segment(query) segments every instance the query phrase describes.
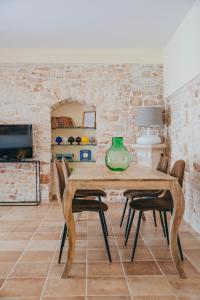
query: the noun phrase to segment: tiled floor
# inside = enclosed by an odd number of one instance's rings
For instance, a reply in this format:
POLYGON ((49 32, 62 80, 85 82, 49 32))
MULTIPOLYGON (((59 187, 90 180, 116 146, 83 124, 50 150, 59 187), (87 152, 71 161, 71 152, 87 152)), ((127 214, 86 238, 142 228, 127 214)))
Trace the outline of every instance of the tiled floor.
POLYGON ((131 233, 131 238, 126 248, 124 244, 124 227, 120 229, 119 224, 122 207, 120 203, 109 203, 109 211, 106 215, 109 231, 109 239, 113 262, 109 264, 105 248, 98 215, 94 213, 83 213, 77 224, 77 244, 75 262, 72 269, 70 279, 60 279, 66 257, 66 247, 61 265, 57 264, 61 231, 63 224, 62 212, 56 204, 49 205, 43 204, 38 207, 0 207, 0 298, 7 300, 81 300, 85 299, 93 300, 200 300, 200 237, 196 234, 184 223, 181 229, 181 238, 185 255, 184 267, 187 275, 187 280, 181 280, 177 274, 172 262, 169 249, 163 235, 160 224, 155 229, 151 213, 146 214, 147 221, 142 223, 141 232, 134 262, 130 263, 130 258, 134 227, 131 233))

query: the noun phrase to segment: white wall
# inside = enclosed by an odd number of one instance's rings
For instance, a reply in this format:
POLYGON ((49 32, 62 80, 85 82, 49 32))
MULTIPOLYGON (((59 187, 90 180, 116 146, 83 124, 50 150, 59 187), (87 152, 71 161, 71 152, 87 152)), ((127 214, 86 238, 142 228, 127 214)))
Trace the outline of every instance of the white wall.
POLYGON ((19 48, 0 48, 0 63, 120 63, 134 63, 163 64, 163 53, 162 49, 109 49, 59 49, 19 48))
POLYGON ((193 78, 200 73, 200 0, 197 0, 184 19, 178 28, 169 41, 164 51, 164 73, 165 93, 165 97, 169 96, 176 90, 188 82, 193 78))

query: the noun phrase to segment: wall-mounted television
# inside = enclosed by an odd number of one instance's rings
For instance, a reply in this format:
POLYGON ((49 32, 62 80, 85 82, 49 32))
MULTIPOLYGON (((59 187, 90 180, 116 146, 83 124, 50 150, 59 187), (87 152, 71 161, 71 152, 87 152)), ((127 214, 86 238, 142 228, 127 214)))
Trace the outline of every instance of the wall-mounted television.
POLYGON ((28 158, 32 158, 33 153, 32 140, 32 125, 30 124, 20 124, 18 125, 0 125, 0 159, 3 160, 22 160, 28 158))

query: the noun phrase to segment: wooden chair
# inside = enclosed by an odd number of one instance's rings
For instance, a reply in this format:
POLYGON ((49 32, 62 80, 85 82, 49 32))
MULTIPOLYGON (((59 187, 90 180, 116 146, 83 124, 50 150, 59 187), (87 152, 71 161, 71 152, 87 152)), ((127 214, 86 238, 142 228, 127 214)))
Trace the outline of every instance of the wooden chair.
MULTIPOLYGON (((106 230, 105 225, 103 218, 103 212, 108 210, 108 207, 104 202, 96 200, 78 198, 74 198, 72 206, 73 213, 86 211, 99 213, 100 220, 102 228, 105 243, 109 260, 110 262, 112 261, 108 242, 106 230)), ((54 160, 53 165, 54 174, 55 186, 56 194, 58 201, 62 207, 63 209, 63 197, 64 189, 67 188, 68 177, 67 168, 66 170, 66 165, 63 160, 62 163, 62 167, 60 164, 57 160, 54 160)), ((67 233, 67 226, 65 222, 63 230, 62 235, 62 237, 58 262, 60 263, 65 242, 67 233)))
MULTIPOLYGON (((170 191, 166 191, 163 196, 158 197, 156 198, 154 197, 146 199, 144 198, 139 198, 135 200, 132 200, 129 205, 133 213, 132 213, 129 224, 128 233, 125 244, 127 243, 129 235, 132 225, 136 209, 137 211, 138 209, 139 213, 138 221, 137 223, 133 248, 131 260, 133 261, 134 256, 136 248, 137 242, 140 226, 142 216, 142 212, 152 210, 159 211, 160 213, 164 212, 165 229, 168 245, 169 243, 169 237, 167 219, 167 212, 170 212, 172 215, 173 209, 173 200, 170 191)), ((185 162, 183 160, 179 160, 177 161, 176 161, 170 173, 170 175, 177 178, 180 185, 182 188, 184 175, 185 166, 185 162)), ((183 254, 179 237, 178 238, 178 245, 180 253, 181 258, 183 261, 183 254)))
MULTIPOLYGON (((158 197, 158 195, 162 194, 163 191, 157 190, 158 191, 152 190, 127 190, 124 193, 124 197, 125 195, 126 199, 122 215, 120 223, 120 227, 121 227, 123 222, 129 199, 133 200, 137 198, 139 198, 146 197, 144 198, 151 197, 158 197)), ((164 173, 167 173, 168 163, 169 159, 168 156, 164 155, 161 155, 161 157, 157 167, 157 170, 164 173)), ((131 209, 129 209, 126 227, 125 234, 125 238, 127 235, 128 226, 130 219, 131 213, 131 209)), ((160 214, 160 218, 163 229, 164 235, 166 235, 164 227, 164 224, 161 212, 160 214)), ((157 226, 155 210, 153 210, 154 223, 156 227, 157 226)))
MULTIPOLYGON (((75 198, 81 198, 94 197, 100 201, 101 203, 102 201, 102 197, 106 197, 106 193, 102 190, 97 189, 99 190, 89 189, 90 190, 78 189, 75 194, 75 198)), ((69 177, 71 175, 71 171, 68 163, 66 159, 63 156, 62 161, 63 167, 65 166, 65 168, 63 168, 64 172, 65 176, 65 178, 69 177)), ((103 211, 102 216, 105 227, 107 236, 108 236, 108 230, 105 215, 103 211)))

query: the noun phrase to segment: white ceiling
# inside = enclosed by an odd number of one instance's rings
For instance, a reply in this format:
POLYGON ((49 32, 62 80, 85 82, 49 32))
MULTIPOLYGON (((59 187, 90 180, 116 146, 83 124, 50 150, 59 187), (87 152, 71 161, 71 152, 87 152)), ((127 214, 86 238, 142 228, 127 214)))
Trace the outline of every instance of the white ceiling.
POLYGON ((170 37, 176 29, 187 12, 196 0, 0 0, 0 47, 55 48, 161 48, 165 46, 170 37))

